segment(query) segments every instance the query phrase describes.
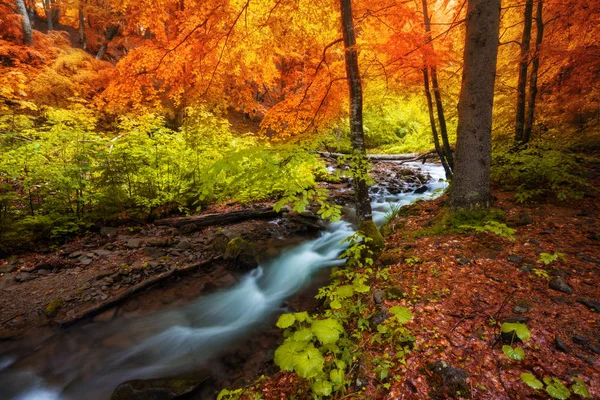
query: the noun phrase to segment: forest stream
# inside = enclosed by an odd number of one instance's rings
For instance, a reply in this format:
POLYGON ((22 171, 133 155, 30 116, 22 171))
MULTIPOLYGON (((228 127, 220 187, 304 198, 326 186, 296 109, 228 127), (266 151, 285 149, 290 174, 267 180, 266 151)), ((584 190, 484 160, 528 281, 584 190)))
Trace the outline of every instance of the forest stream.
MULTIPOLYGON (((338 258, 343 249, 342 241, 354 232, 351 222, 343 221, 328 224, 318 238, 308 239, 282 252, 248 273, 234 286, 198 298, 183 307, 150 313, 129 319, 118 318, 108 322, 77 325, 62 331, 25 353, 0 357, 0 385, 3 399, 35 400, 68 399, 108 399, 119 384, 130 380, 178 376, 202 370, 214 373, 214 360, 270 323, 275 315, 285 311, 283 304, 289 298, 309 287, 315 272, 344 263, 338 258)), ((425 188, 392 195, 383 184, 375 185, 372 190, 373 217, 378 226, 383 223, 392 205, 406 205, 420 198, 428 199, 436 196, 446 185, 443 168, 435 164, 413 164, 405 164, 430 178, 425 188)), ((195 394, 192 398, 214 398, 214 391, 209 394, 195 394)))

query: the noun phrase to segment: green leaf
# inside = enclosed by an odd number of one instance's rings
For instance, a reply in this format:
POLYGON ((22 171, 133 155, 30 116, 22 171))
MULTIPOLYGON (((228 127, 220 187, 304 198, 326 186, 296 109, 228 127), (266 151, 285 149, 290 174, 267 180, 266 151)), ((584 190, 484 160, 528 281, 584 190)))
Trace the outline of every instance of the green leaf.
POLYGON ((308 313, 304 311, 305 312, 301 312, 295 313, 293 314, 296 320, 300 322, 309 321, 310 319, 310 317, 308 313))
POLYGON ((335 385, 339 385, 343 383, 345 374, 343 370, 337 369, 332 369, 330 372, 330 379, 335 385))
POLYGON ((286 340, 283 344, 276 349, 274 356, 274 360, 275 364, 279 366, 283 370, 288 371, 292 371, 295 367, 299 356, 307 347, 307 342, 299 342, 291 340, 286 340))
POLYGON ((356 292, 361 293, 367 293, 370 289, 370 287, 366 285, 362 282, 358 280, 355 280, 354 284, 353 282, 353 287, 356 292))
POLYGON ((555 378, 549 378, 547 377, 542 379, 546 385, 546 392, 552 397, 556 399, 563 400, 567 400, 570 396, 570 391, 559 379, 555 378))
POLYGON ((516 335, 520 340, 525 341, 529 339, 531 335, 529 329, 525 324, 517 323, 512 323, 506 322, 501 325, 502 332, 509 333, 514 331, 516 335))
POLYGON ((340 309, 342 306, 341 302, 337 299, 334 300, 330 302, 330 308, 335 310, 336 309, 340 309))
POLYGON ((292 314, 284 314, 279 317, 279 318, 276 324, 276 326, 282 329, 284 329, 289 327, 293 325, 296 320, 296 317, 292 314))
POLYGON ((575 382, 571 387, 572 391, 576 394, 580 396, 585 398, 589 398, 591 397, 586 385, 582 380, 576 377, 572 378, 575 382))
POLYGON ((308 328, 304 328, 299 330, 294 333, 293 338, 295 341, 306 342, 310 341, 313 337, 313 335, 312 331, 308 328))
POLYGON ((322 396, 327 396, 331 395, 333 388, 331 382, 322 380, 317 380, 312 386, 313 391, 315 395, 322 396))
POLYGON ((511 359, 519 361, 523 360, 525 356, 524 350, 520 347, 514 348, 508 345, 504 345, 502 348, 503 353, 508 357, 511 359))
POLYGON ((329 318, 331 319, 317 320, 313 321, 311 329, 316 336, 318 340, 325 344, 331 344, 337 342, 341 333, 345 331, 343 327, 337 320, 329 318))
POLYGON ((411 320, 412 318, 412 314, 408 308, 399 306, 394 306, 390 308, 390 312, 395 316, 399 323, 405 323, 411 320))
POLYGON ((324 359, 320 351, 315 348, 312 344, 309 344, 306 350, 294 357, 295 363, 295 371, 302 377, 308 379, 313 378, 323 372, 324 359))
POLYGON ((378 326, 377 324, 377 331, 384 334, 388 332, 388 328, 384 325, 383 324, 379 324, 378 326))
POLYGON ((543 388, 543 383, 536 378, 533 374, 527 373, 522 373, 521 376, 522 381, 532 388, 537 390, 543 388))
POLYGON ((335 296, 341 298, 346 298, 351 297, 354 293, 354 289, 353 285, 344 285, 337 288, 334 293, 335 296))

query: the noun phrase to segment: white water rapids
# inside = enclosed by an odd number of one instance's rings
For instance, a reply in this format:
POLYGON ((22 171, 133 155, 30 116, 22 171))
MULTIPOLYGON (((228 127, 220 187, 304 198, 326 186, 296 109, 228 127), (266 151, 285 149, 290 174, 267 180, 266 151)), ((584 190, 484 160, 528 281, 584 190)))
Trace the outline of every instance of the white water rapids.
MULTIPOLYGON (((34 400, 107 399, 118 384, 133 379, 144 379, 168 376, 191 371, 208 362, 282 309, 282 303, 308 283, 314 271, 344 263, 338 258, 343 249, 341 242, 354 232, 350 222, 330 223, 321 236, 285 251, 278 257, 252 271, 233 287, 198 299, 181 309, 155 313, 130 321, 117 320, 101 327, 91 325, 72 329, 64 333, 64 343, 58 347, 58 353, 50 351, 43 366, 39 360, 29 364, 0 356, 0 399, 34 400), (110 335, 125 335, 134 342, 130 348, 116 350, 105 344, 110 335), (86 355, 70 353, 70 342, 83 343, 90 349, 86 355)), ((420 169, 431 176, 427 192, 420 194, 410 192, 392 195, 383 190, 373 197, 373 217, 378 226, 383 222, 392 205, 407 205, 419 198, 434 197, 446 187, 443 167, 432 164, 413 164, 409 167, 420 169)))

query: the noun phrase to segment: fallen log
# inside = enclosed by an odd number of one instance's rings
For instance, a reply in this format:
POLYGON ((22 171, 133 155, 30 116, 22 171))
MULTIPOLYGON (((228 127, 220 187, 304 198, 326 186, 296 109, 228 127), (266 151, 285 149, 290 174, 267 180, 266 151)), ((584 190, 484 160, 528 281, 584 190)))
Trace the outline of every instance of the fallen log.
MULTIPOLYGON (((375 161, 405 161, 412 160, 419 157, 421 155, 418 153, 407 153, 405 154, 367 154, 367 159, 375 161)), ((342 157, 349 156, 349 154, 338 153, 320 152, 316 153, 327 158, 338 158, 342 157)))
POLYGON ((279 211, 276 211, 272 208, 261 208, 259 209, 253 209, 221 213, 208 214, 186 217, 180 217, 161 219, 154 222, 155 225, 163 225, 177 227, 193 224, 198 227, 220 225, 225 225, 251 219, 265 219, 274 218, 282 213, 290 210, 284 208, 279 211))
POLYGON ((173 276, 193 271, 201 267, 209 264, 222 258, 220 255, 197 263, 184 266, 161 273, 139 283, 129 288, 121 293, 102 302, 68 318, 56 322, 62 327, 66 327, 85 319, 93 317, 112 307, 117 305, 134 295, 173 276))

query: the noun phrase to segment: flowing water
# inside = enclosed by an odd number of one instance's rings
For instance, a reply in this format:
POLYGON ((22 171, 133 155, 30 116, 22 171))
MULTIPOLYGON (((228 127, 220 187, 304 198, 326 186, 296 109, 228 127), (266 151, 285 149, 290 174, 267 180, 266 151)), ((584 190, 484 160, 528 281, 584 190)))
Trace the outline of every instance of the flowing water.
MULTIPOLYGON (((180 309, 160 312, 130 320, 116 320, 102 325, 92 324, 68 330, 53 340, 53 345, 42 345, 32 353, 17 360, 8 357, 0 358, 0 399, 16 399, 20 400, 107 399, 118 384, 131 379, 144 379, 168 376, 193 371, 207 364, 216 356, 258 328, 282 309, 282 303, 308 283, 315 271, 344 263, 337 258, 343 250, 342 241, 354 232, 351 223, 343 221, 329 224, 327 229, 318 238, 304 242, 251 272, 232 288, 200 298, 180 309)), ((372 202, 374 221, 380 225, 393 205, 407 205, 418 199, 435 197, 446 185, 442 167, 434 164, 408 164, 413 168, 418 168, 431 176, 427 192, 421 194, 407 193, 392 195, 381 189, 372 202)))

